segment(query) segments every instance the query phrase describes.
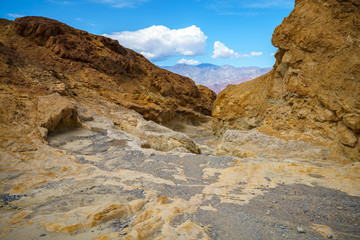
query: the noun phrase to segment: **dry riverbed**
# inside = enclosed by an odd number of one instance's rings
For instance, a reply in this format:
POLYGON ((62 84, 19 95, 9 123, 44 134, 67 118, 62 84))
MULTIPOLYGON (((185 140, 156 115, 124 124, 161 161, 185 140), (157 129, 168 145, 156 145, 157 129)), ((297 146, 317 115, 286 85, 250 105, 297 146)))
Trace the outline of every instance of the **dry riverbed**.
MULTIPOLYGON (((1 171, 2 192, 7 192, 0 195, 1 239, 185 239, 360 239, 360 167, 359 162, 343 166, 324 160, 283 159, 259 157, 243 158, 209 155, 215 153, 214 146, 208 144, 211 139, 199 138, 195 140, 205 154, 198 155, 189 153, 161 152, 140 147, 135 138, 121 130, 95 128, 72 131, 50 136, 45 150, 38 149, 22 166, 22 171, 1 171)), ((3 156, 2 161, 11 159, 3 156)))

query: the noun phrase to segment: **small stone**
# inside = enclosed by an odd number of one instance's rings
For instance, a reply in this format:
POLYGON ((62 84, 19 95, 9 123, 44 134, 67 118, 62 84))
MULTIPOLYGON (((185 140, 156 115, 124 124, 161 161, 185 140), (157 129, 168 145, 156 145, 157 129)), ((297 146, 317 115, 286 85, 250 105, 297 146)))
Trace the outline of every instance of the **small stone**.
POLYGON ((330 232, 328 235, 327 233, 327 238, 332 239, 333 237, 333 236, 330 232))
POLYGON ((344 208, 340 206, 338 207, 337 208, 337 209, 342 210, 344 208))
POLYGON ((305 233, 304 229, 301 227, 297 227, 297 232, 300 233, 305 233))
POLYGON ((272 180, 268 177, 264 177, 267 181, 271 182, 272 180))
POLYGON ((127 235, 127 232, 126 231, 122 231, 121 233, 120 231, 120 235, 127 235))
POLYGON ((18 209, 18 207, 16 206, 11 206, 12 209, 18 209))
POLYGON ((281 235, 284 237, 287 235, 283 234, 281 235))
POLYGON ((45 234, 41 234, 40 237, 44 237, 48 235, 45 234))

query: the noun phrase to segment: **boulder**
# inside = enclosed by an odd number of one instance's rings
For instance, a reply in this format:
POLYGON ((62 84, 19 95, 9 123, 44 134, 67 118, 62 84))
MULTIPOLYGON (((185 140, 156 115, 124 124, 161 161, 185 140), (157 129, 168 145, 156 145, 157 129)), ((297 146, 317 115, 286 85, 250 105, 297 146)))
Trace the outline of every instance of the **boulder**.
POLYGON ((338 129, 339 135, 341 142, 345 145, 353 148, 355 147, 358 140, 355 134, 341 121, 339 121, 338 124, 338 129))

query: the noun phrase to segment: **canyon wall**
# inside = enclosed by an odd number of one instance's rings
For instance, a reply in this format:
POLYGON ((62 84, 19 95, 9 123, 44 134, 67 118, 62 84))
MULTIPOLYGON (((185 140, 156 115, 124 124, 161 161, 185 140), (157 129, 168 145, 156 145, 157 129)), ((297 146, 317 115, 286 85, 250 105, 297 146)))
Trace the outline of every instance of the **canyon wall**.
POLYGON ((270 72, 251 81, 237 85, 228 87, 218 95, 213 111, 213 115, 217 120, 215 126, 215 132, 220 135, 227 129, 247 129, 258 128, 262 131, 272 134, 279 133, 289 138, 306 140, 323 145, 332 146, 335 155, 344 156, 355 161, 360 161, 360 14, 360 5, 359 1, 325 0, 296 0, 294 9, 288 17, 275 29, 272 39, 273 45, 278 48, 275 64, 270 72))

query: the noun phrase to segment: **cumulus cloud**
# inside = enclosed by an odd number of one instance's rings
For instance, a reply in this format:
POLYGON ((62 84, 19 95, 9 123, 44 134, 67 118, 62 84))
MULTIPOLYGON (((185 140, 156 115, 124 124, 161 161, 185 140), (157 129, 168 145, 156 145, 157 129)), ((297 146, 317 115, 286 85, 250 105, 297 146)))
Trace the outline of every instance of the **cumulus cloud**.
POLYGON ((219 41, 216 41, 214 44, 214 49, 212 58, 230 58, 249 57, 260 56, 264 53, 262 52, 254 52, 254 51, 248 54, 240 54, 231 49, 230 49, 224 45, 224 44, 219 41))
POLYGON ((200 62, 196 60, 190 59, 188 60, 183 58, 183 59, 180 60, 176 63, 183 64, 192 65, 196 65, 200 64, 200 62))
POLYGON ((24 16, 24 15, 17 14, 9 13, 8 16, 15 18, 25 17, 24 16))
POLYGON ((212 58, 228 58, 239 57, 239 54, 234 51, 235 50, 230 49, 224 45, 224 44, 219 41, 215 41, 214 45, 214 49, 212 58))
POLYGON ((200 28, 194 25, 186 28, 178 29, 170 29, 165 26, 160 25, 156 26, 155 25, 148 28, 142 29, 135 31, 126 31, 109 34, 104 34, 104 36, 109 37, 113 39, 118 40, 121 45, 134 50, 142 54, 146 57, 153 60, 162 60, 174 56, 192 56, 204 54, 204 48, 205 50, 207 36, 202 32, 200 28))

